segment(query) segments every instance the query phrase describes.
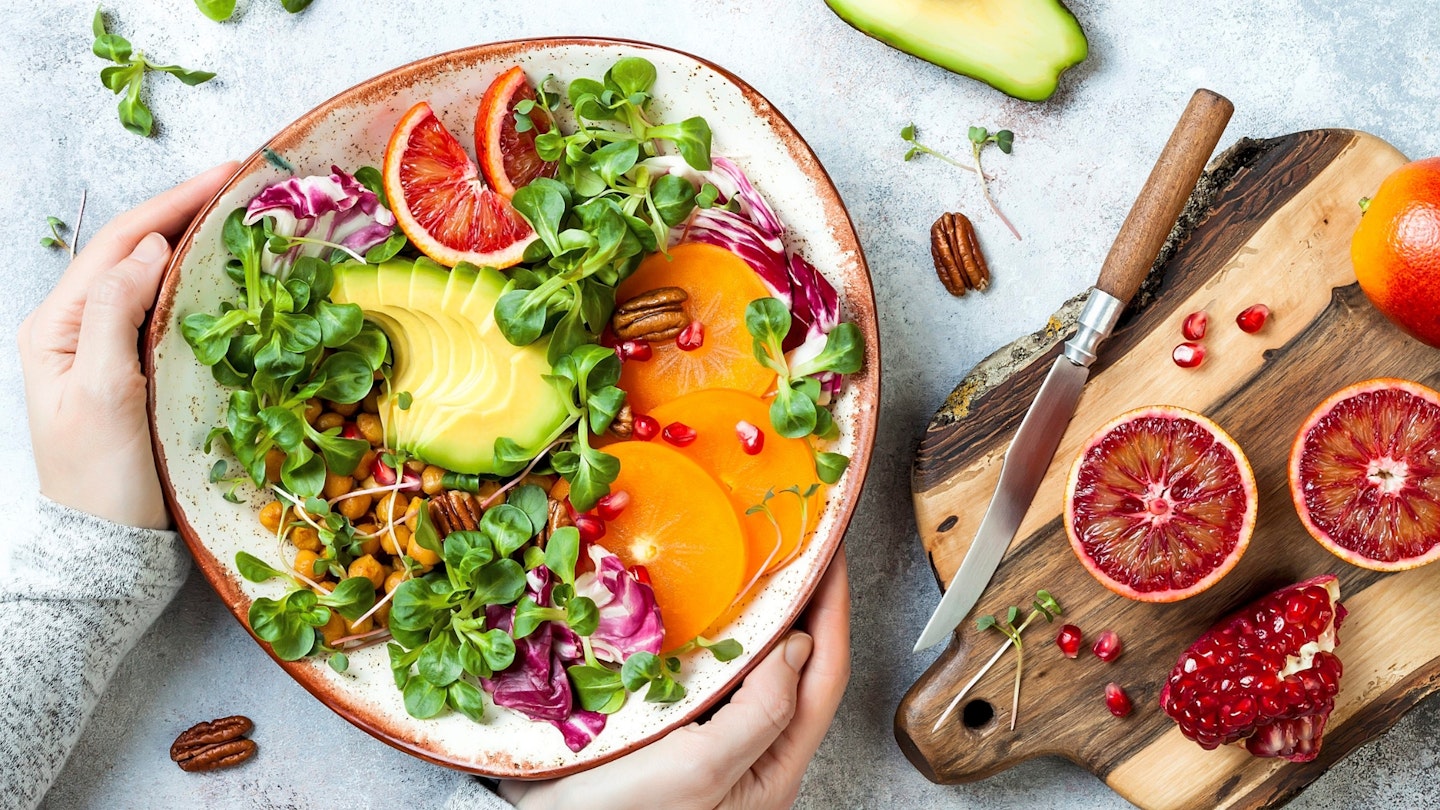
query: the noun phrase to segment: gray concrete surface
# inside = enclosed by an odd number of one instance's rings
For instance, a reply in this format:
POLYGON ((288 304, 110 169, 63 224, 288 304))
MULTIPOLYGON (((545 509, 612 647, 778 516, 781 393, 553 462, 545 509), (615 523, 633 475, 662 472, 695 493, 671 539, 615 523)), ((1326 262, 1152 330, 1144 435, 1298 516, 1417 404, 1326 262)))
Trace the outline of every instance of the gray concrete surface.
MULTIPOLYGON (((495 3, 460 0, 318 0, 302 16, 287 16, 275 0, 242 0, 239 19, 223 25, 204 19, 187 0, 114 0, 106 5, 116 30, 162 60, 215 70, 220 78, 197 89, 155 80, 149 95, 160 127, 147 141, 122 131, 89 49, 93 2, 7 0, 0 11, 7 42, 0 50, 0 86, 6 89, 0 145, 0 221, 6 222, 0 315, 0 515, 22 515, 35 484, 12 337, 23 316, 44 297, 65 264, 61 255, 38 246, 46 214, 71 220, 82 188, 89 188, 89 227, 221 159, 244 156, 281 126, 340 89, 410 60, 468 44, 517 37, 585 33, 651 40, 711 58, 745 77, 780 107, 809 141, 838 184, 860 231, 875 279, 884 346, 884 412, 875 466, 848 541, 855 594, 855 673, 843 708, 803 787, 800 807, 1126 807, 1097 779, 1067 762, 1039 760, 978 784, 950 787, 930 785, 907 764, 891 739, 891 716, 901 694, 932 659, 907 650, 939 593, 920 554, 908 500, 908 466, 922 425, 965 370, 988 352, 1038 325, 1062 301, 1087 285, 1188 93, 1200 84, 1227 94, 1238 108, 1225 140, 1327 126, 1366 128, 1415 157, 1439 153, 1440 23, 1432 0, 1223 0, 1183 4, 1128 0, 1072 0, 1093 52, 1046 105, 1023 104, 858 35, 814 0, 769 3, 613 0, 495 3), (931 160, 903 164, 899 128, 913 119, 933 146, 963 149, 967 124, 1015 130, 1014 156, 991 155, 997 197, 1026 238, 1017 244, 983 209, 972 180, 931 160), (995 275, 990 292, 956 301, 941 293, 930 267, 925 232, 937 213, 958 209, 973 213, 995 275)), ((391 750, 343 722, 288 679, 244 634, 197 575, 127 660, 45 805, 52 808, 436 806, 459 777, 391 750), (164 758, 169 741, 190 721, 236 712, 256 718, 263 752, 245 768, 199 777, 181 773, 164 758)), ((1304 808, 1440 806, 1440 785, 1430 776, 1440 750, 1440 702, 1419 706, 1390 733, 1348 757, 1294 802, 1304 808)))

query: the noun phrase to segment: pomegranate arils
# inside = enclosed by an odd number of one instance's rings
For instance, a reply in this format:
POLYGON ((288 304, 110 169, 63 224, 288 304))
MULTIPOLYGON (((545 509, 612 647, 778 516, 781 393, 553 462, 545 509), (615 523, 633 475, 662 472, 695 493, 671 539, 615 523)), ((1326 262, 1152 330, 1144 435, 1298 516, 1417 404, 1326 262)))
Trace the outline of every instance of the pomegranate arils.
POLYGON ((693 443, 698 435, 696 429, 677 421, 671 423, 663 428, 661 434, 665 441, 677 447, 686 447, 693 443))
POLYGON ((1123 650, 1123 646, 1119 637, 1113 630, 1104 630, 1097 638, 1092 648, 1095 655, 1106 662, 1112 662, 1120 656, 1123 650))
POLYGON ((1110 713, 1116 717, 1126 717, 1132 712, 1132 702, 1128 695, 1119 684, 1112 682, 1105 686, 1105 704, 1110 713))
POLYGON ((704 324, 698 320, 694 320, 676 336, 675 341, 677 347, 684 351, 693 351, 702 347, 704 342, 704 324))
POLYGON ((1193 368, 1198 366, 1203 362, 1206 352, 1203 345, 1193 342, 1185 342, 1176 346, 1172 352, 1172 358, 1176 365, 1185 368, 1193 368))
POLYGON ((747 421, 741 421, 736 424, 736 433, 746 454, 751 455, 756 455, 763 451, 765 435, 761 429, 747 421))
POLYGON ((647 568, 643 565, 637 564, 630 568, 631 573, 635 576, 636 580, 648 586, 652 585, 652 581, 647 568))
POLYGON ((1319 752, 1321 735, 1333 705, 1343 667, 1333 650, 1338 643, 1337 629, 1346 614, 1338 599, 1338 585, 1335 576, 1321 576, 1276 592, 1221 621, 1183 653, 1161 691, 1160 705, 1176 721, 1184 735, 1208 749, 1241 741, 1254 756, 1283 758, 1297 762, 1313 760, 1319 752))
POLYGON ((1065 656, 1072 659, 1077 657, 1082 641, 1082 631, 1077 626, 1067 624, 1062 627, 1056 639, 1056 644, 1065 656))
POLYGON ((363 439, 363 435, 360 431, 357 424, 353 422, 345 422, 339 435, 341 438, 354 440, 363 439))
POLYGON ((604 521, 611 521, 618 517, 631 502, 631 496, 625 490, 615 490, 597 500, 595 512, 604 521))
MULTIPOLYGON (((385 463, 382 456, 377 456, 371 464, 371 473, 377 483, 383 487, 393 486, 396 482, 395 469, 385 463)), ((421 475, 402 465, 403 474, 399 491, 414 491, 422 488, 421 475)))
POLYGON ((1182 335, 1189 341, 1198 341, 1204 338, 1207 330, 1208 322, 1208 313, 1202 310, 1190 314, 1185 319, 1182 326, 1182 335))
POLYGON ((1262 329, 1271 313, 1268 307, 1263 304, 1256 304, 1244 310, 1237 315, 1236 322, 1240 329, 1247 333, 1256 333, 1262 329))
POLYGON ((643 441, 650 441, 661 432, 661 427, 656 419, 647 415, 638 415, 633 417, 632 426, 632 438, 643 441))
POLYGON ((622 341, 616 349, 617 353, 622 361, 631 361, 644 362, 650 360, 653 355, 653 350, 651 345, 648 341, 641 339, 622 341))
POLYGON ((583 513, 573 516, 574 524, 579 533, 581 540, 587 543, 593 543, 604 537, 606 530, 605 522, 598 516, 590 513, 583 513))

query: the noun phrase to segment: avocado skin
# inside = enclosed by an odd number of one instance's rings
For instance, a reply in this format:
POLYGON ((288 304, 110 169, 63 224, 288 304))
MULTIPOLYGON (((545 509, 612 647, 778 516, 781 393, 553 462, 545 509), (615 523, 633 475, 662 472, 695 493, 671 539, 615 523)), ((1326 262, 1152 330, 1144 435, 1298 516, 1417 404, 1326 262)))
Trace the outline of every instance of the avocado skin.
POLYGON ((1077 19, 1060 0, 825 0, 832 10, 852 27, 887 44, 952 71, 979 80, 1016 99, 1041 102, 1053 96, 1062 73, 1088 57, 1088 42, 1077 19))

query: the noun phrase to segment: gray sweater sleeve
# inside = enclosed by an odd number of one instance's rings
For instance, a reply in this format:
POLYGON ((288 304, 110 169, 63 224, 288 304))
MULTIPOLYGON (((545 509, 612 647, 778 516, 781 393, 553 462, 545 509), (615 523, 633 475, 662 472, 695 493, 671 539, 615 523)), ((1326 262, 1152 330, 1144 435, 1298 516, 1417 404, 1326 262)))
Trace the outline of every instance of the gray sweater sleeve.
POLYGON ((4 552, 10 573, 0 578, 0 683, 5 684, 7 710, 0 712, 0 793, 12 807, 34 808, 59 772, 98 699, 125 655, 172 599, 189 573, 189 558, 174 532, 128 528, 62 506, 39 496, 28 532, 22 532, 4 552))

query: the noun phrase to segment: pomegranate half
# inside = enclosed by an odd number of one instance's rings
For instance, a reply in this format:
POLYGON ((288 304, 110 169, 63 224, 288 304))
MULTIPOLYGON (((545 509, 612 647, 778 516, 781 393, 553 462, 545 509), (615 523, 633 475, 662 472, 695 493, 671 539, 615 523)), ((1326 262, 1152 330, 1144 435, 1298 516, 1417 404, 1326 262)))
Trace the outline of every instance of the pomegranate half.
POLYGON ((1321 737, 1338 690, 1343 665, 1333 651, 1339 642, 1337 631, 1347 612, 1339 600, 1338 579, 1333 575, 1323 575, 1276 591, 1216 624, 1181 655, 1160 694, 1160 708, 1178 724, 1183 735, 1208 749, 1241 742, 1254 757, 1278 757, 1299 763, 1315 759, 1320 749, 1321 737))

